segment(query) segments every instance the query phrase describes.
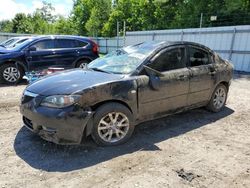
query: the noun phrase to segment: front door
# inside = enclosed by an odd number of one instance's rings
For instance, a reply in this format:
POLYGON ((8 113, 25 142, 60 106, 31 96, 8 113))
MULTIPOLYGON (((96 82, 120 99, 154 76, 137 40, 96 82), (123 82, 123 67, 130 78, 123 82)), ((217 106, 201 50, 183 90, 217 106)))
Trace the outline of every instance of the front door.
POLYGON ((150 85, 150 80, 149 76, 145 75, 139 76, 138 81, 139 88, 138 89, 138 97, 139 115, 141 119, 145 119, 159 117, 163 115, 172 111, 175 111, 187 105, 187 99, 189 87, 189 83, 190 69, 186 68, 185 47, 179 46, 181 47, 175 47, 170 49, 166 49, 161 52, 154 57, 151 64, 148 65, 149 67, 162 73, 162 76, 159 77, 159 89, 155 90, 150 85))
POLYGON ((56 54, 54 50, 54 40, 52 39, 45 39, 47 40, 42 40, 37 42, 29 47, 29 49, 33 49, 31 50, 33 51, 27 50, 26 55, 26 60, 28 63, 28 67, 29 71, 34 70, 41 70, 45 69, 49 67, 52 67, 56 65, 57 59, 56 54))

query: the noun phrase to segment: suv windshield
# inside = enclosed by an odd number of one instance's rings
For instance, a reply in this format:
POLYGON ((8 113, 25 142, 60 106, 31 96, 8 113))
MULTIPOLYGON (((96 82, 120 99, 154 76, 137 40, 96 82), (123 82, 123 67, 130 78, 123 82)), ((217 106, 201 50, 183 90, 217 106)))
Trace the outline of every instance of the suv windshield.
POLYGON ((100 71, 113 73, 120 74, 127 74, 131 73, 136 70, 137 67, 153 52, 158 45, 154 45, 146 43, 144 43, 137 45, 123 48, 115 51, 106 55, 106 56, 97 59, 91 62, 88 66, 89 69, 100 70, 100 71))
POLYGON ((29 39, 28 39, 21 43, 17 45, 12 48, 11 49, 11 50, 16 51, 22 50, 24 48, 31 42, 34 40, 31 38, 29 39))

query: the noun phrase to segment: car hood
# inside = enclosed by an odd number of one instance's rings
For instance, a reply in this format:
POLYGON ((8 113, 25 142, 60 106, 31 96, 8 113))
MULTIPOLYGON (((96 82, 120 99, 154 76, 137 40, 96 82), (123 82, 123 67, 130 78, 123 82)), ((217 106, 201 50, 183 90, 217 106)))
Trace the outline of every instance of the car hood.
POLYGON ((15 51, 12 50, 7 48, 1 47, 0 48, 0 55, 3 54, 7 54, 15 51))
POLYGON ((45 96, 56 95, 64 95, 75 94, 80 93, 85 89, 91 88, 96 86, 114 81, 122 79, 125 75, 116 74, 112 74, 101 72, 89 70, 75 69, 71 70, 70 70, 57 73, 46 76, 40 79, 28 86, 26 90, 27 90, 33 93, 45 96))

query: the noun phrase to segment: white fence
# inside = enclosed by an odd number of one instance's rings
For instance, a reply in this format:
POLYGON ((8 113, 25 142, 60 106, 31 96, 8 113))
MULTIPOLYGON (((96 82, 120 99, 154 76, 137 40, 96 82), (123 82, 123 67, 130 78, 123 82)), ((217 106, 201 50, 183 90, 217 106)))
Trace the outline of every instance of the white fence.
POLYGON ((234 65, 235 70, 241 71, 250 72, 250 26, 231 26, 227 27, 199 28, 193 29, 189 29, 165 30, 149 31, 145 31, 127 32, 126 35, 125 45, 131 45, 139 43, 145 41, 154 40, 177 41, 190 41, 200 43, 205 45, 217 52, 224 58, 232 61, 234 65))
MULTIPOLYGON (((93 38, 98 44, 100 48, 100 53, 107 53, 121 47, 140 43, 141 42, 152 40, 179 41, 190 41, 200 43, 205 45, 209 47, 220 54, 223 58, 231 60, 233 62, 235 70, 241 71, 250 72, 250 25, 246 26, 236 26, 222 27, 204 28, 186 29, 166 30, 144 31, 126 32, 125 40, 122 36, 119 39, 115 38, 93 38)), ((25 36, 22 34, 4 33, 0 33, 0 42, 14 36, 25 36)))
POLYGON ((120 38, 93 38, 94 41, 99 45, 99 49, 100 53, 104 53, 105 54, 113 51, 124 46, 125 44, 125 39, 122 37, 118 37, 120 38))
POLYGON ((28 34, 23 34, 9 33, 0 33, 0 42, 4 41, 12 37, 25 36, 32 36, 28 34))

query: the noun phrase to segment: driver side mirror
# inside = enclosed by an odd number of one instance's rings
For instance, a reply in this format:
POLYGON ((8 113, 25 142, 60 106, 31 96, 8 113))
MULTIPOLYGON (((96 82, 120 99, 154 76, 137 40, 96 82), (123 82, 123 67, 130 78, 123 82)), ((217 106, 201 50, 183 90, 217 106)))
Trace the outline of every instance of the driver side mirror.
POLYGON ((29 52, 36 51, 37 51, 37 48, 35 46, 31 46, 29 49, 29 52))
POLYGON ((143 66, 146 72, 149 77, 149 83, 152 89, 155 90, 159 90, 160 88, 160 81, 161 83, 160 77, 161 77, 165 76, 160 72, 149 67, 145 65, 143 66))

